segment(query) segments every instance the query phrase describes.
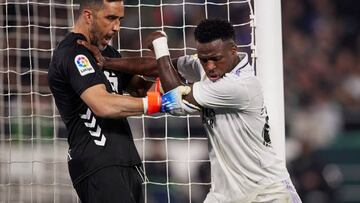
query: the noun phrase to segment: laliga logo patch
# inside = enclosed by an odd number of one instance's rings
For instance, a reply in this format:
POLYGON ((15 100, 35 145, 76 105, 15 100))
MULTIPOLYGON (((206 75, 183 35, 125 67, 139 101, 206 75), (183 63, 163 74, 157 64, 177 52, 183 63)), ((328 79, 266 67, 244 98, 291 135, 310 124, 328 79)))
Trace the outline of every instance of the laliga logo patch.
POLYGON ((95 71, 87 57, 84 55, 77 55, 75 58, 75 64, 76 66, 79 71, 80 75, 82 76, 86 75, 90 73, 94 73, 95 71))

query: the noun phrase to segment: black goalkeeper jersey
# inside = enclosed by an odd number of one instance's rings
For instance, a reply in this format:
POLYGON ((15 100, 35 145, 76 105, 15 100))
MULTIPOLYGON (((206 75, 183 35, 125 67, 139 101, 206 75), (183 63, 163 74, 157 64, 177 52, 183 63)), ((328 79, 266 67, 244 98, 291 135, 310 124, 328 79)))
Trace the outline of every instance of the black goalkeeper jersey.
MULTIPOLYGON (((133 140, 130 128, 126 118, 112 119, 97 117, 91 110, 82 100, 80 96, 87 88, 99 84, 105 84, 107 92, 122 94, 124 89, 127 85, 132 77, 132 75, 113 71, 99 69, 93 56, 85 47, 77 44, 76 40, 80 39, 85 40, 84 35, 73 33, 69 33, 58 45, 54 51, 48 74, 49 80, 49 85, 54 97, 59 113, 66 126, 68 133, 69 152, 68 161, 70 175, 74 185, 75 185, 85 177, 93 173, 102 168, 113 165, 129 166, 138 165, 141 161, 135 146, 133 140)), ((107 48, 102 52, 103 56, 110 57, 120 57, 120 55, 112 46, 107 46, 107 48)))

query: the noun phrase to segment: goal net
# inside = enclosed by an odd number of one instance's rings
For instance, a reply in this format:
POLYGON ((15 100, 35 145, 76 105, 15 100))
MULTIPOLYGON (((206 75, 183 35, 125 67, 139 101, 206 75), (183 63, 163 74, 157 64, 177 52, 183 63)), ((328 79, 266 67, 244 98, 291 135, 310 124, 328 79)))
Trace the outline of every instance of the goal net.
MULTIPOLYGON (((71 0, 0 0, 0 202, 79 202, 70 180, 66 163, 67 147, 67 132, 57 110, 47 83, 47 74, 49 62, 56 45, 74 25, 73 10, 75 6, 71 0)), ((153 116, 141 116, 128 118, 137 148, 142 158, 147 179, 144 184, 145 202, 202 202, 210 187, 210 166, 208 158, 208 142, 199 116, 190 116, 176 117, 164 114, 153 116)), ((113 46, 120 51, 123 56, 144 56, 152 54, 144 45, 144 40, 149 33, 156 30, 163 30, 168 34, 170 52, 172 57, 196 53, 193 31, 201 19, 218 17, 227 19, 233 23, 236 33, 236 40, 239 50, 249 53, 254 64, 254 16, 252 0, 125 0, 125 15, 118 35, 112 42, 113 46)))

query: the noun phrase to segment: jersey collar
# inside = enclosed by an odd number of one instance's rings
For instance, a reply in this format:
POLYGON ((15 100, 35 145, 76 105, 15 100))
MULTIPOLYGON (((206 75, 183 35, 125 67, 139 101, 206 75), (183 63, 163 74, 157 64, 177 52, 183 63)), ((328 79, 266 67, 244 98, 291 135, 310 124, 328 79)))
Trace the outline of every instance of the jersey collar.
POLYGON ((240 57, 244 57, 242 59, 235 67, 235 68, 229 73, 234 74, 239 76, 240 74, 240 72, 249 72, 249 71, 253 72, 253 70, 251 66, 248 61, 248 57, 247 53, 242 52, 238 52, 238 56, 240 57))

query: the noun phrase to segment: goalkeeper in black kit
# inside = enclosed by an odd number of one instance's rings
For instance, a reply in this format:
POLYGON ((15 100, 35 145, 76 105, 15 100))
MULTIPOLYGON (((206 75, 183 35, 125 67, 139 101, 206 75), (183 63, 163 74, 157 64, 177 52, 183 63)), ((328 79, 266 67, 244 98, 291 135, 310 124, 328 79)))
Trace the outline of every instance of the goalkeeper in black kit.
POLYGON ((153 59, 141 58, 143 59, 124 58, 123 63, 125 68, 122 72, 105 69, 99 67, 93 54, 83 46, 77 43, 78 40, 83 40, 97 47, 105 57, 114 58, 119 58, 120 54, 108 44, 112 37, 119 31, 120 22, 124 15, 124 6, 122 0, 86 0, 75 2, 80 5, 76 18, 74 29, 59 43, 54 51, 48 74, 50 87, 60 114, 67 128, 69 148, 68 153, 68 162, 69 172, 75 189, 82 203, 92 202, 101 203, 133 203, 143 202, 142 185, 145 179, 141 169, 141 160, 134 144, 130 128, 126 118, 128 116, 154 113, 167 110, 165 107, 161 107, 161 97, 159 92, 147 92, 152 83, 142 79, 137 74, 150 75, 155 73, 147 71, 146 66, 155 71, 153 59), (135 68, 142 64, 141 72, 135 68), (126 91, 130 96, 121 95, 126 91))

